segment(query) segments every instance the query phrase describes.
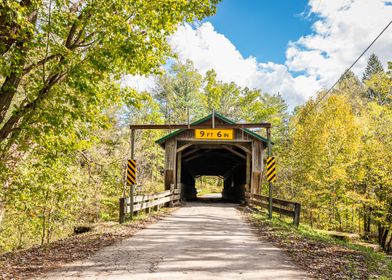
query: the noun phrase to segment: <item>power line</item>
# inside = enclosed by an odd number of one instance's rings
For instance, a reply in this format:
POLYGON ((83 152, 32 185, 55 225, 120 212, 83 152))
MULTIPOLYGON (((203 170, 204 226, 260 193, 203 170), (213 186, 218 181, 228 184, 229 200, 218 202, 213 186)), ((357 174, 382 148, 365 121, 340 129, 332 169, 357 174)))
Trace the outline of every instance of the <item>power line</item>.
POLYGON ((315 103, 307 112, 305 112, 304 116, 299 119, 296 123, 290 130, 290 131, 294 130, 297 126, 311 111, 315 109, 318 105, 327 95, 331 93, 332 90, 342 79, 355 65, 370 48, 389 27, 392 23, 392 19, 383 29, 377 36, 368 46, 360 55, 351 65, 339 78, 315 103))

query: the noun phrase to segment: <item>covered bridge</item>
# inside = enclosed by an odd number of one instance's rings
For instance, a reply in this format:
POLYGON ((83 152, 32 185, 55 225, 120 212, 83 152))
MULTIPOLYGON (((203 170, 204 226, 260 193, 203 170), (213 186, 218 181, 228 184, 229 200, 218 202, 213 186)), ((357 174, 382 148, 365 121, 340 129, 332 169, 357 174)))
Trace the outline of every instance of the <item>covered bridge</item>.
POLYGON ((244 200, 244 194, 245 190, 251 193, 260 193, 260 188, 262 177, 264 151, 268 144, 267 139, 246 128, 239 128, 225 129, 225 124, 232 125, 236 123, 219 114, 215 113, 207 116, 191 124, 186 128, 179 129, 167 135, 156 141, 165 151, 164 181, 166 190, 171 190, 181 194, 181 199, 191 199, 196 197, 195 178, 199 176, 219 176, 224 179, 223 198, 229 200, 238 202, 244 200), (196 125, 199 129, 191 128, 196 125))

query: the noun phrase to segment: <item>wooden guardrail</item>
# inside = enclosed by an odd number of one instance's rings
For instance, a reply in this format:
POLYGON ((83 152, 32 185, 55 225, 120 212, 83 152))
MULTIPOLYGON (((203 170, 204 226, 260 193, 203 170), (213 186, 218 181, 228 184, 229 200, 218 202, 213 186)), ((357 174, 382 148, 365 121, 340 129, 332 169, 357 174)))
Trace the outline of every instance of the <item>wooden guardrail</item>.
POLYGON ((119 222, 122 223, 125 221, 125 217, 127 213, 134 213, 146 209, 150 210, 150 208, 157 207, 157 211, 163 205, 172 202, 179 201, 180 197, 178 190, 171 191, 169 190, 153 194, 145 194, 135 195, 133 198, 133 205, 130 198, 119 198, 119 222))
MULTIPOLYGON (((294 202, 273 198, 273 202, 272 209, 273 211, 282 215, 288 216, 293 218, 293 222, 294 226, 298 227, 300 220, 300 212, 301 204, 294 202)), ((246 202, 251 205, 256 205, 268 209, 269 207, 269 197, 256 194, 247 193, 245 193, 246 202)))

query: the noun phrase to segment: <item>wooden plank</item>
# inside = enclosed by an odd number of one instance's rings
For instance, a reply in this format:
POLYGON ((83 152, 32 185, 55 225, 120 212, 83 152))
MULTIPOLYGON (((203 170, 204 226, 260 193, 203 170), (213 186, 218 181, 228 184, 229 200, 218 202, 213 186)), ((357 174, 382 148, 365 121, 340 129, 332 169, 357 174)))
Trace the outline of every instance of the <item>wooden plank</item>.
MULTIPOLYGON (((141 195, 135 196, 134 204, 133 205, 133 212, 141 211, 141 210, 153 208, 153 207, 157 206, 158 211, 160 207, 160 206, 172 201, 175 201, 180 199, 180 194, 174 194, 169 190, 170 191, 159 192, 161 193, 151 194, 141 195)), ((121 198, 120 201, 120 206, 121 206, 121 199, 123 202, 123 209, 121 213, 121 211, 121 207, 120 209, 120 222, 121 220, 121 214, 125 212, 126 211, 130 212, 131 210, 130 200, 129 198, 125 199, 121 198)))
POLYGON ((125 222, 125 200, 124 198, 120 198, 119 201, 119 223, 121 224, 125 222))
POLYGON ((230 147, 226 145, 223 145, 223 147, 231 152, 236 155, 240 157, 241 158, 246 159, 246 156, 236 151, 230 147))
POLYGON ((200 148, 195 148, 197 149, 192 149, 192 150, 188 152, 183 154, 183 157, 184 159, 190 155, 200 150, 200 148))
POLYGON ((249 149, 248 149, 242 145, 240 144, 235 144, 233 145, 241 149, 248 154, 251 154, 251 150, 249 149))
MULTIPOLYGON (((170 192, 171 194, 174 193, 175 186, 174 182, 173 184, 171 184, 170 188, 170 192)), ((173 207, 173 201, 171 200, 169 200, 169 207, 173 207)))
MULTIPOLYGON (((251 187, 250 189, 251 193, 258 193, 259 181, 259 176, 261 176, 260 172, 256 172, 254 171, 252 172, 251 173, 251 187)), ((253 166, 252 164, 252 169, 254 170, 253 166)))
MULTIPOLYGON (((261 166, 260 149, 260 143, 261 142, 253 140, 255 141, 252 141, 252 162, 253 172, 261 172, 261 166)), ((258 192, 254 192, 252 193, 256 193, 258 192)))
POLYGON ((134 207, 134 211, 139 211, 148 208, 154 207, 154 206, 163 204, 171 201, 171 197, 169 196, 161 198, 160 198, 156 200, 146 202, 142 203, 135 204, 134 207))
MULTIPOLYGON (((140 125, 130 125, 130 129, 185 129, 206 128, 212 128, 212 125, 206 124, 199 124, 195 125, 189 124, 169 124, 161 125, 147 124, 144 124, 140 125)), ((218 128, 235 128, 239 129, 250 128, 270 128, 272 124, 268 123, 238 123, 234 124, 224 123, 218 123, 213 127, 218 128)))
POLYGON ((166 190, 170 190, 170 186, 173 182, 174 183, 173 177, 174 171, 173 169, 165 169, 164 172, 164 176, 165 188, 166 190))
POLYGON ((203 154, 198 154, 194 155, 185 159, 184 162, 188 162, 196 158, 203 156, 203 154))
POLYGON ((165 147, 165 169, 171 170, 175 168, 175 163, 176 147, 176 143, 175 139, 170 139, 166 142, 165 147))
MULTIPOLYGON (((294 208, 297 203, 285 200, 274 198, 273 197, 273 202, 274 204, 278 204, 282 206, 288 207, 292 207, 294 208)), ((265 201, 269 202, 269 198, 266 196, 264 196, 256 194, 252 194, 252 197, 265 201)))
POLYGON ((251 154, 247 153, 246 156, 246 183, 249 187, 251 183, 251 154))
POLYGON ((199 145, 210 144, 231 144, 251 143, 253 141, 249 140, 223 140, 225 141, 219 140, 209 140, 191 139, 177 138, 178 141, 182 141, 191 142, 195 144, 201 144, 199 145))
MULTIPOLYGON (((134 196, 134 203, 136 203, 146 201, 163 197, 167 196, 171 194, 170 190, 168 190, 163 192, 152 194, 145 194, 134 196)), ((128 197, 126 200, 127 205, 131 204, 130 203, 130 199, 128 197)))
POLYGON ((165 146, 165 167, 164 165, 165 170, 164 179, 165 189, 168 190, 170 189, 170 185, 174 183, 175 183, 175 178, 176 172, 175 174, 176 162, 176 149, 177 143, 175 139, 170 139, 166 141, 165 146))
MULTIPOLYGON (((274 206, 272 207, 273 211, 273 212, 280 213, 280 214, 294 218, 294 211, 289 210, 281 208, 274 206)), ((264 203, 257 200, 251 199, 250 202, 252 204, 262 207, 266 209, 268 209, 269 205, 268 203, 264 203)))
POLYGON ((224 175, 223 173, 223 178, 226 179, 230 176, 231 176, 231 175, 240 165, 240 163, 235 164, 232 168, 230 168, 224 175))
POLYGON ((251 197, 259 200, 268 202, 269 200, 270 199, 266 196, 264 196, 256 194, 250 194, 251 197))
POLYGON ((195 144, 192 143, 187 143, 189 144, 186 144, 176 149, 178 150, 175 152, 179 153, 191 146, 195 144))
POLYGON ((296 203, 294 202, 292 202, 284 200, 273 198, 273 202, 274 204, 278 204, 282 206, 291 207, 295 207, 296 203))
POLYGON ((300 214, 301 204, 297 203, 296 204, 294 211, 294 220, 293 222, 294 226, 298 227, 299 226, 300 218, 300 214))
MULTIPOLYGON (((286 216, 292 217, 294 226, 298 227, 299 226, 300 216, 300 210, 301 206, 299 203, 273 198, 273 204, 272 208, 273 212, 279 213, 286 216), (291 210, 285 208, 277 207, 279 206, 295 208, 291 210)), ((254 205, 262 207, 268 209, 269 205, 269 198, 266 196, 264 196, 247 192, 245 192, 245 194, 246 202, 251 205, 254 205)))
POLYGON ((176 179, 176 185, 175 189, 178 189, 180 184, 181 184, 181 180, 182 158, 182 153, 181 151, 177 153, 177 162, 176 166, 177 170, 176 179))
POLYGON ((196 149, 200 149, 215 150, 219 149, 221 150, 224 148, 220 145, 222 144, 214 144, 210 142, 211 143, 201 144, 193 144, 196 149))

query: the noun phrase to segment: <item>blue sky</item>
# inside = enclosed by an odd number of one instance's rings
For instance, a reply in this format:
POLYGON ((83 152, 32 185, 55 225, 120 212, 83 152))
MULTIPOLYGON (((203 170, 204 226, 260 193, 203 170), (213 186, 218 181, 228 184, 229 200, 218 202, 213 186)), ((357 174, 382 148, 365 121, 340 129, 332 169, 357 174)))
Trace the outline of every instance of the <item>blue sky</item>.
MULTIPOLYGON (((353 62, 379 33, 392 19, 392 6, 390 0, 224 0, 218 5, 217 14, 196 24, 182 24, 169 39, 169 43, 180 61, 192 60, 197 71, 203 74, 212 69, 216 71, 218 79, 225 82, 234 82, 238 85, 282 96, 291 109, 316 95, 318 91, 329 88, 353 62)), ((392 61, 392 26, 382 36, 356 65, 353 70, 357 76, 361 77, 370 54, 375 53, 386 67, 388 61, 392 61)), ((139 89, 153 88, 154 78, 135 77, 128 80, 129 84, 136 84, 139 89)))
POLYGON ((223 0, 218 6, 216 15, 208 18, 203 21, 212 23, 216 31, 225 35, 237 48, 244 57, 252 56, 256 57, 258 61, 273 61, 277 63, 285 63, 285 52, 289 41, 296 41, 300 36, 311 33, 312 17, 306 17, 309 9, 307 0, 283 0, 279 1, 273 0, 223 0))

